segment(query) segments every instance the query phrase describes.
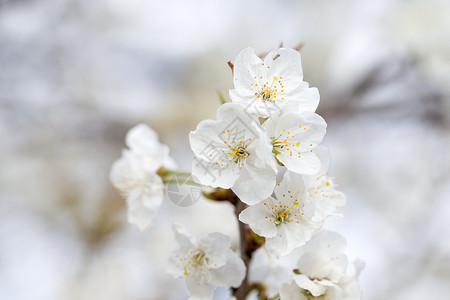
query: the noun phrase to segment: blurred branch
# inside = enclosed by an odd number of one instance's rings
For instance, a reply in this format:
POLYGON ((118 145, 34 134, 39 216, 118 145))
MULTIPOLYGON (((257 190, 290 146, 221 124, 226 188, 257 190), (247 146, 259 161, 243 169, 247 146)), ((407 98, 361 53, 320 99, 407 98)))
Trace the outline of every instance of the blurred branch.
POLYGON ((346 116, 361 112, 383 114, 389 113, 411 115, 415 115, 429 121, 439 125, 443 124, 445 118, 442 107, 443 95, 438 91, 429 83, 421 77, 413 60, 404 58, 393 57, 378 64, 369 70, 352 85, 347 88, 332 94, 333 99, 328 99, 328 103, 334 103, 325 107, 325 109, 320 109, 320 114, 327 118, 335 118, 341 116, 346 116), (394 94, 391 102, 375 105, 366 105, 365 101, 370 95, 375 93, 379 90, 386 90, 392 87, 402 90, 394 94), (398 95, 402 95, 399 99, 398 95))
MULTIPOLYGON (((300 42, 297 46, 291 48, 293 49, 299 52, 300 52, 303 47, 304 47, 304 43, 300 42)), ((269 52, 264 52, 258 55, 261 59, 265 59, 263 58, 266 57, 269 52)), ((282 48, 283 48, 283 42, 280 42, 280 44, 277 49, 282 48)), ((278 54, 274 56, 273 60, 276 60, 280 55, 278 54)))

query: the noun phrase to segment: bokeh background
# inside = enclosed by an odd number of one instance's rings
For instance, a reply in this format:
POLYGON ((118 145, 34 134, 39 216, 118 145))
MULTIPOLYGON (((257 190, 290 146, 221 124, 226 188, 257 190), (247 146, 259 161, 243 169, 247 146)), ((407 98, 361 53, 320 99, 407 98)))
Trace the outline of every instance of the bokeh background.
POLYGON ((0 300, 68 300, 72 299, 123 300, 185 299, 182 283, 163 274, 166 257, 175 246, 170 223, 177 221, 199 236, 210 231, 218 231, 231 235, 236 245, 237 226, 230 206, 201 200, 193 207, 182 209, 165 200, 155 227, 143 234, 127 223, 124 202, 111 187, 108 178, 110 164, 121 155, 126 131, 141 121, 157 130, 162 141, 170 146, 172 156, 181 168, 189 170, 192 157, 187 135, 202 119, 213 118, 219 105, 218 90, 226 94, 232 86, 231 73, 226 62, 234 59, 241 49, 252 45, 260 54, 276 48, 282 43, 291 48, 303 42, 302 56, 305 79, 321 91, 321 102, 318 111, 329 123, 325 142, 333 156, 332 172, 348 197, 348 203, 341 211, 345 217, 328 220, 326 227, 338 231, 347 238, 349 258, 360 258, 367 263, 360 279, 366 300, 450 299, 450 2, 446 0, 367 0, 268 1, 168 0, 164 1, 112 0, 83 1, 79 0, 0 0, 0 300))

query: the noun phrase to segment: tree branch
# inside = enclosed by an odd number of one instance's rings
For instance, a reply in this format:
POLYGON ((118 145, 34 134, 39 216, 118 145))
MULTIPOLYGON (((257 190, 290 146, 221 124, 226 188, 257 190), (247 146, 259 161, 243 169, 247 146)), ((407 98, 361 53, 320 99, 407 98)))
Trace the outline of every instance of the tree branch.
POLYGON ((248 268, 250 260, 251 254, 252 253, 248 253, 248 237, 247 228, 246 224, 240 222, 238 216, 247 206, 235 195, 234 203, 232 202, 235 206, 235 214, 238 221, 239 226, 240 240, 240 253, 241 257, 245 264, 246 268, 246 274, 244 279, 240 287, 234 290, 233 294, 237 300, 245 300, 246 295, 249 291, 248 274, 248 268))

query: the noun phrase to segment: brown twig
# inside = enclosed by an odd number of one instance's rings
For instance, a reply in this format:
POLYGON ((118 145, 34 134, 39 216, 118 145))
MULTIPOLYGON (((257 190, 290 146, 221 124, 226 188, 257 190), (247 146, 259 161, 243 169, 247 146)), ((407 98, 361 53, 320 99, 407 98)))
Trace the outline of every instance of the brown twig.
MULTIPOLYGON (((257 235, 245 224, 239 221, 239 214, 247 207, 231 189, 216 188, 212 190, 203 192, 203 196, 211 200, 218 201, 227 201, 235 206, 235 214, 239 224, 240 248, 240 255, 246 267, 246 273, 243 281, 240 287, 233 289, 233 294, 237 300, 244 300, 250 291, 256 289, 257 285, 250 286, 248 282, 248 268, 253 252, 265 243, 265 239, 257 235)), ((262 290, 258 287, 258 294, 263 294, 262 290)))
MULTIPOLYGON (((248 253, 248 240, 247 227, 244 223, 237 221, 239 222, 240 244, 240 253, 243 260, 247 269, 245 277, 240 287, 234 290, 233 294, 237 300, 245 300, 246 295, 249 291, 248 274, 248 268, 250 260, 251 253, 248 253)), ((239 214, 247 207, 236 195, 234 200, 235 210, 235 214, 238 219, 239 214)))
POLYGON ((230 61, 227 62, 227 63, 230 68, 232 72, 233 74, 234 72, 234 64, 230 61))
POLYGON ((302 42, 300 43, 295 47, 293 47, 293 49, 298 51, 299 53, 301 51, 304 46, 304 43, 302 42))

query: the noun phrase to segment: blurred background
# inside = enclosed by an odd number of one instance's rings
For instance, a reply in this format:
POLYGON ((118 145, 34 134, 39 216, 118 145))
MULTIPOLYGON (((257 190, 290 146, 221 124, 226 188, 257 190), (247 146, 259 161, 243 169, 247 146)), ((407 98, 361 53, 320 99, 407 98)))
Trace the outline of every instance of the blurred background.
POLYGON ((325 142, 334 158, 331 171, 348 197, 348 203, 341 211, 345 217, 329 219, 325 227, 338 231, 347 238, 349 258, 362 258, 367 263, 360 279, 366 300, 450 299, 450 2, 446 0, 311 1, 277 0, 220 1, 180 0, 153 1, 121 0, 0 0, 0 300, 69 300, 73 299, 124 300, 185 299, 183 283, 163 274, 164 262, 175 246, 171 229, 173 220, 181 223, 198 236, 214 230, 231 235, 236 245, 237 226, 230 206, 201 200, 194 207, 178 208, 165 200, 154 228, 144 233, 126 223, 125 203, 110 185, 108 176, 111 163, 120 156, 127 130, 140 122, 150 125, 170 147, 172 156, 181 168, 189 170, 193 155, 188 146, 188 134, 202 119, 213 118, 219 105, 218 90, 226 95, 232 84, 231 72, 226 63, 249 45, 261 53, 277 48, 282 41, 288 48, 303 43, 302 56, 305 80, 321 91, 321 102, 318 111, 329 124, 325 142))

